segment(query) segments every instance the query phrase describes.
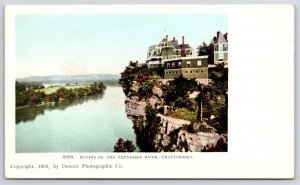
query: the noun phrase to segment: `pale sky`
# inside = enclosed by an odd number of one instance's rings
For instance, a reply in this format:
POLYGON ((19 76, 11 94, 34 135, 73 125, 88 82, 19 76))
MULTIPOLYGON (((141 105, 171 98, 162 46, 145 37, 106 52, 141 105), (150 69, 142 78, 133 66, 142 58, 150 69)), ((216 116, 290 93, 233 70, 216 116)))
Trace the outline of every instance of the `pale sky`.
POLYGON ((169 40, 176 36, 181 44, 181 36, 185 35, 185 43, 187 43, 192 47, 197 47, 203 42, 209 43, 217 31, 221 31, 223 34, 227 32, 227 15, 205 14, 182 14, 167 14, 153 15, 149 14, 139 15, 121 15, 113 14, 111 15, 21 15, 16 17, 16 72, 18 78, 32 76, 63 75, 94 74, 117 74, 123 71, 130 60, 137 60, 141 62, 145 62, 148 46, 159 43, 165 35, 169 35, 169 40))

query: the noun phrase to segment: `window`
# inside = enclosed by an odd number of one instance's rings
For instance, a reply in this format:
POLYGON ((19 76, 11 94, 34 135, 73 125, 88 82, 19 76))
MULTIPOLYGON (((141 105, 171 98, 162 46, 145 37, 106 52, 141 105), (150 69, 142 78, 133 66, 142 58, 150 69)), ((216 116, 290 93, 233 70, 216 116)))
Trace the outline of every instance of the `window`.
POLYGON ((198 71, 195 72, 198 73, 198 71))
POLYGON ((189 72, 192 73, 192 71, 189 72))
POLYGON ((219 54, 219 61, 223 61, 224 57, 224 53, 222 52, 220 53, 219 54))
POLYGON ((178 62, 178 66, 181 67, 181 62, 178 62))
POLYGON ((167 63, 167 68, 170 68, 170 63, 167 63))
POLYGON ((191 62, 189 61, 187 61, 187 66, 190 67, 191 66, 191 62))
POLYGON ((228 45, 227 44, 223 44, 223 50, 226 51, 228 50, 228 45))
POLYGON ((172 68, 175 68, 175 62, 172 62, 172 68))
POLYGON ((215 51, 218 51, 218 45, 215 45, 215 51))
POLYGON ((185 72, 188 73, 188 71, 185 72))
POLYGON ((203 70, 201 70, 201 73, 203 73, 203 70))
POLYGON ((202 61, 200 60, 197 61, 197 66, 201 66, 202 65, 202 61))
POLYGON ((223 51, 223 44, 220 44, 218 49, 220 50, 218 51, 223 51))

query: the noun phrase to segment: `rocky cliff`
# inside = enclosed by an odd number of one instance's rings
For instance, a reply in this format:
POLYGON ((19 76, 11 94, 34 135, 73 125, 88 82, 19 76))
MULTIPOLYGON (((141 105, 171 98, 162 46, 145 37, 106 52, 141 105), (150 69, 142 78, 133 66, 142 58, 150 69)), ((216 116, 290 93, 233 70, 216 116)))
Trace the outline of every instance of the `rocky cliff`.
MULTIPOLYGON (((227 135, 219 135, 214 128, 207 125, 205 123, 201 125, 194 125, 197 123, 192 123, 186 120, 174 118, 168 115, 168 107, 164 103, 164 99, 162 98, 163 92, 160 87, 155 85, 152 89, 152 96, 145 98, 140 99, 138 96, 127 96, 125 102, 127 116, 133 121, 134 126, 137 136, 137 140, 141 139, 140 136, 143 136, 143 140, 145 133, 142 132, 148 132, 144 129, 146 122, 146 106, 149 105, 154 108, 161 110, 156 116, 159 120, 159 127, 153 140, 154 147, 156 151, 173 152, 183 152, 220 151, 227 150, 227 135), (188 131, 187 127, 193 128, 194 127, 204 127, 206 131, 192 132, 188 131)), ((134 92, 138 92, 139 87, 139 83, 133 83, 131 90, 134 92)), ((141 142, 136 143, 143 143, 143 141, 139 141, 141 142)))

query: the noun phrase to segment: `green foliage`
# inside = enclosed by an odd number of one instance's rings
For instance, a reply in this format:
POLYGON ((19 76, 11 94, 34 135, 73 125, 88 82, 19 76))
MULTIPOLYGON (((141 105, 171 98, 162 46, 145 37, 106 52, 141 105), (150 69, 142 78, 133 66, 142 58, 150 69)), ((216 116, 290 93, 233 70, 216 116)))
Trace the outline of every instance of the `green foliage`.
POLYGON ((208 45, 204 42, 203 41, 202 46, 201 44, 198 48, 199 52, 198 54, 199 56, 208 55, 208 64, 214 64, 214 51, 213 44, 208 45))
POLYGON ((177 110, 170 115, 170 116, 178 119, 182 119, 190 121, 193 123, 198 121, 196 116, 196 112, 195 111, 191 111, 185 108, 177 108, 179 109, 175 109, 177 110))
POLYGON ((167 105, 173 105, 180 108, 181 107, 185 107, 189 109, 193 109, 192 105, 193 105, 191 101, 189 99, 188 93, 198 88, 197 81, 196 83, 195 79, 191 79, 189 80, 183 77, 183 75, 178 76, 180 77, 174 79, 173 81, 169 81, 169 85, 165 85, 162 87, 164 94, 163 93, 164 99, 167 105))
MULTIPOLYGON (((211 119, 208 120, 208 124, 216 129, 220 133, 226 133, 228 129, 228 73, 228 69, 221 66, 217 67, 219 68, 210 69, 210 77, 212 81, 208 86, 201 86, 200 90, 200 94, 195 99, 198 104, 199 108, 200 107, 200 103, 202 103, 204 111, 204 115, 206 115, 208 119, 209 118, 211 114, 215 116, 215 118, 211 120, 211 119)), ((198 118, 199 116, 199 111, 198 113, 198 118)))
POLYGON ((138 94, 141 98, 142 97, 148 98, 152 96, 152 89, 154 85, 152 81, 143 81, 141 84, 141 85, 138 90, 138 94))
POLYGON ((138 125, 136 124, 134 128, 137 135, 137 144, 142 152, 156 152, 155 144, 154 140, 156 135, 159 131, 160 122, 160 118, 156 116, 157 112, 157 110, 156 108, 152 108, 151 105, 148 104, 145 109, 146 117, 144 124, 140 124, 138 125))
POLYGON ((134 152, 136 148, 132 143, 132 141, 128 140, 125 141, 121 138, 119 138, 115 146, 114 147, 114 152, 134 152))
POLYGON ((97 82, 92 83, 90 86, 91 93, 94 94, 101 92, 103 92, 103 90, 107 88, 106 87, 102 82, 97 81, 97 82))
POLYGON ((38 82, 22 82, 16 81, 15 86, 16 91, 16 95, 18 95, 30 90, 42 89, 45 88, 42 83, 38 82))
POLYGON ((209 78, 214 81, 212 82, 219 83, 223 83, 225 86, 228 81, 228 68, 224 68, 224 64, 220 64, 215 68, 209 68, 209 78))
POLYGON ((53 102, 57 103, 61 101, 73 102, 76 99, 82 98, 82 97, 95 95, 101 93, 103 93, 106 88, 106 86, 101 82, 95 82, 89 86, 80 88, 70 89, 69 89, 62 87, 58 89, 54 92, 46 95, 44 91, 34 90, 30 90, 39 87, 43 88, 44 87, 40 85, 32 86, 28 86, 27 84, 21 83, 16 82, 16 106, 24 106, 28 105, 33 106, 43 103, 49 102, 53 102))
MULTIPOLYGON (((134 80, 139 83, 143 85, 149 85, 144 83, 151 80, 151 79, 158 78, 163 78, 164 74, 164 68, 161 66, 153 68, 148 68, 147 65, 139 65, 138 61, 134 62, 130 60, 129 64, 121 74, 121 78, 119 80, 119 84, 122 86, 124 94, 128 96, 131 91, 130 88, 132 87, 133 83, 134 80)), ((144 93, 150 92, 148 88, 149 87, 142 87, 141 91, 140 92, 142 93, 141 96, 145 95, 144 93)))
POLYGON ((164 67, 162 66, 156 66, 158 67, 154 67, 149 69, 153 75, 155 75, 163 78, 164 76, 164 67))
POLYGON ((198 48, 199 52, 199 56, 208 55, 209 55, 209 46, 204 42, 203 41, 202 46, 201 44, 198 48))
POLYGON ((20 106, 31 105, 31 106, 39 104, 44 100, 45 96, 44 92, 39 92, 41 91, 36 92, 32 90, 28 90, 20 94, 16 94, 16 106, 20 106))
POLYGON ((125 69, 121 74, 121 78, 119 79, 119 83, 122 87, 125 94, 127 96, 130 91, 130 89, 133 83, 134 78, 135 79, 139 72, 140 68, 137 60, 136 62, 130 61, 128 67, 127 65, 125 69))

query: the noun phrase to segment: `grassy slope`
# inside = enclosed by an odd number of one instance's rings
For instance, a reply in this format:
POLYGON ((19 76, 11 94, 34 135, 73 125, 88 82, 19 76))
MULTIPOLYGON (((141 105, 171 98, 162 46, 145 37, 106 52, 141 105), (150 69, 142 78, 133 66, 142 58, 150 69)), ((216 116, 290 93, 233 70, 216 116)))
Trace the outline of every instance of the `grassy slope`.
POLYGON ((191 123, 196 122, 199 120, 197 120, 197 116, 196 112, 188 110, 189 109, 183 108, 180 108, 176 109, 176 111, 170 115, 170 116, 175 118, 187 120, 193 122, 191 123))
POLYGON ((36 91, 40 91, 46 93, 44 94, 49 94, 55 92, 56 92, 56 90, 63 87, 67 89, 71 89, 71 88, 73 89, 78 88, 82 88, 90 86, 87 84, 82 84, 80 85, 71 85, 67 86, 51 87, 43 89, 36 90, 36 91))

